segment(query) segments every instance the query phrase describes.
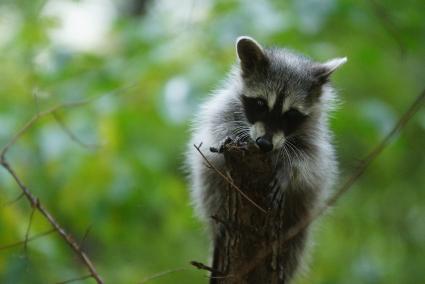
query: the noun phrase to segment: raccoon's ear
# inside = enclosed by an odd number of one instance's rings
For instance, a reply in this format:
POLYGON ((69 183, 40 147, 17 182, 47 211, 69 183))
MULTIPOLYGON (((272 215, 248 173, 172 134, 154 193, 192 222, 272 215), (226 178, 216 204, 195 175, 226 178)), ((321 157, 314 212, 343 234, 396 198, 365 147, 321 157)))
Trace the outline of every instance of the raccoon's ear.
POLYGON ((243 73, 243 75, 249 75, 259 67, 265 64, 267 60, 263 49, 260 44, 250 37, 246 36, 242 36, 237 38, 236 43, 236 49, 243 73))
POLYGON ((319 84, 321 84, 326 83, 329 79, 330 76, 334 71, 347 62, 347 57, 342 57, 344 58, 337 58, 326 61, 325 63, 319 64, 313 67, 313 74, 317 80, 319 84))

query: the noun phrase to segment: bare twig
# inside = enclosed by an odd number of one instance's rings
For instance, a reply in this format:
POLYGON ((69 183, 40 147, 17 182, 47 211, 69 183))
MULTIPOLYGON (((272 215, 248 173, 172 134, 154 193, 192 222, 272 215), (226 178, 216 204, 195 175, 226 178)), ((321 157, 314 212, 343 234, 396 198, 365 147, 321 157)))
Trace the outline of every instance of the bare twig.
POLYGON ((409 107, 403 114, 391 130, 382 140, 363 160, 360 165, 355 171, 346 181, 340 188, 330 199, 327 204, 327 207, 334 205, 343 193, 344 194, 365 171, 369 166, 373 160, 375 160, 388 145, 395 136, 395 135, 399 133, 416 113, 423 105, 425 101, 425 88, 416 98, 409 107))
POLYGON ((19 246, 45 236, 55 232, 57 231, 53 228, 49 230, 39 234, 35 235, 24 240, 20 241, 10 244, 2 246, 0 246, 0 251, 19 246))
MULTIPOLYGON (((30 223, 27 230, 25 239, 23 243, 25 247, 28 242, 33 238, 28 238, 32 218, 35 210, 39 211, 42 215, 50 224, 53 228, 53 231, 58 233, 59 235, 68 245, 80 259, 86 268, 89 270, 90 274, 81 278, 68 280, 61 283, 67 283, 88 278, 92 278, 99 284, 104 283, 90 259, 71 235, 67 233, 64 229, 42 204, 36 196, 28 189, 7 160, 6 159, 6 155, 8 151, 18 140, 24 134, 37 122, 42 118, 49 115, 53 115, 55 119, 69 135, 71 139, 82 145, 87 146, 78 139, 66 126, 61 120, 57 113, 59 110, 78 107, 89 103, 103 96, 104 94, 87 99, 60 104, 43 111, 39 111, 37 98, 33 98, 36 100, 37 113, 30 119, 27 122, 0 151, 0 164, 13 178, 21 190, 21 194, 17 199, 18 201, 21 197, 25 196, 33 209, 31 214, 30 223)), ((107 94, 118 94, 135 86, 134 84, 128 86, 109 93, 107 94)), ((17 245, 16 244, 5 246, 10 247, 17 245)), ((88 232, 87 230, 85 236, 86 236, 88 232)))
POLYGON ((94 144, 90 144, 82 141, 78 136, 74 134, 71 130, 65 123, 62 118, 57 111, 53 112, 52 111, 52 116, 53 116, 55 120, 62 129, 69 137, 70 139, 84 148, 91 149, 99 148, 99 145, 94 144))
POLYGON ((228 184, 239 192, 243 197, 257 208, 262 212, 266 214, 268 212, 255 202, 247 195, 237 186, 236 186, 230 178, 221 172, 218 168, 213 165, 203 153, 200 149, 202 145, 202 143, 201 142, 198 146, 194 144, 195 149, 198 151, 209 167, 218 173, 228 184))
POLYGON ((91 276, 95 279, 98 284, 102 284, 103 282, 96 270, 92 262, 86 254, 82 251, 77 243, 72 236, 68 234, 56 220, 47 210, 42 204, 39 200, 24 184, 10 165, 4 158, 2 155, 0 162, 3 167, 9 172, 16 182, 33 208, 36 208, 45 218, 52 226, 55 230, 61 237, 69 246, 79 257, 90 272, 91 276))
POLYGON ((10 147, 14 145, 21 136, 27 131, 37 122, 42 118, 51 114, 59 110, 67 108, 73 108, 84 105, 89 103, 94 100, 92 99, 86 99, 88 100, 83 100, 79 101, 71 102, 66 103, 55 106, 45 111, 39 112, 34 115, 13 137, 2 149, 0 153, 0 160, 4 160, 6 154, 10 148, 10 147))
POLYGON ((59 282, 56 282, 56 284, 63 284, 79 281, 84 280, 90 278, 92 278, 92 276, 93 275, 90 274, 86 275, 79 277, 63 281, 59 282))
MULTIPOLYGON (((190 270, 187 268, 178 268, 176 269, 172 269, 161 272, 145 278, 139 283, 142 284, 147 283, 147 282, 173 273, 190 270)), ((200 262, 196 261, 191 261, 190 264, 200 270, 203 270, 216 273, 219 275, 223 275, 223 273, 212 268, 200 262)), ((221 277, 223 276, 219 276, 217 277, 221 277)))
POLYGON ((82 249, 84 245, 84 243, 88 236, 92 228, 92 225, 89 225, 87 229, 86 229, 84 234, 79 244, 79 247, 82 249))
POLYGON ((223 274, 222 272, 212 268, 212 267, 206 265, 200 262, 196 261, 191 261, 190 264, 198 269, 203 270, 209 271, 210 272, 214 272, 220 275, 224 275, 223 274))
POLYGON ((161 277, 163 277, 170 274, 178 272, 190 270, 187 268, 178 268, 176 269, 172 269, 161 272, 148 277, 147 277, 140 282, 140 284, 143 284, 161 277))
POLYGON ((24 193, 21 192, 17 197, 3 204, 3 206, 8 206, 12 205, 17 202, 22 198, 25 196, 24 193))
POLYGON ((57 112, 63 109, 68 109, 75 108, 81 106, 86 105, 106 95, 117 95, 130 89, 135 87, 135 84, 131 84, 131 85, 115 90, 109 93, 106 93, 86 99, 63 103, 50 108, 44 111, 37 112, 32 118, 27 121, 27 122, 0 151, 0 160, 4 160, 6 154, 10 147, 14 145, 21 136, 37 122, 42 118, 57 112))
POLYGON ((29 236, 30 231, 33 220, 34 214, 36 210, 35 207, 32 207, 28 224, 26 231, 24 243, 24 249, 26 256, 27 254, 27 247, 29 236))
MULTIPOLYGON (((33 208, 37 209, 42 214, 55 230, 70 247, 79 257, 90 272, 91 277, 95 279, 97 283, 103 283, 92 262, 87 255, 83 252, 78 244, 71 235, 69 235, 51 214, 47 210, 41 203, 37 197, 27 188, 11 166, 9 162, 6 161, 6 155, 11 146, 13 146, 23 134, 27 131, 41 118, 47 116, 65 108, 72 108, 88 104, 99 97, 89 99, 74 102, 70 102, 55 106, 45 111, 36 113, 15 135, 2 149, 0 153, 0 163, 6 170, 12 176, 33 208)), ((29 233, 27 231, 26 240, 29 233)))
POLYGON ((401 56, 404 56, 406 49, 405 44, 404 44, 399 31, 391 18, 383 4, 375 0, 367 0, 367 1, 371 6, 375 15, 381 23, 384 28, 387 32, 394 40, 398 46, 401 56))

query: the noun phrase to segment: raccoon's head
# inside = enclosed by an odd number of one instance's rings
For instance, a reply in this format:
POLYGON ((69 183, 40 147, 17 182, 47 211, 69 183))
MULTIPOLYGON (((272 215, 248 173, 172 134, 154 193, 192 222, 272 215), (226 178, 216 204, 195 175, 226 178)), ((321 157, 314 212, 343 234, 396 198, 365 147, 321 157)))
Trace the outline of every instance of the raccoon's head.
POLYGON ((317 63, 308 58, 285 49, 271 48, 263 48, 253 39, 249 37, 238 37, 236 44, 236 49, 239 60, 242 80, 242 86, 240 96, 245 116, 250 126, 250 136, 264 152, 282 148, 287 140, 293 137, 311 136, 310 132, 314 130, 322 118, 321 114, 324 110, 324 104, 328 104, 329 98, 324 98, 328 84, 330 75, 340 66, 346 62, 347 58, 339 58, 330 60, 324 63, 317 63))

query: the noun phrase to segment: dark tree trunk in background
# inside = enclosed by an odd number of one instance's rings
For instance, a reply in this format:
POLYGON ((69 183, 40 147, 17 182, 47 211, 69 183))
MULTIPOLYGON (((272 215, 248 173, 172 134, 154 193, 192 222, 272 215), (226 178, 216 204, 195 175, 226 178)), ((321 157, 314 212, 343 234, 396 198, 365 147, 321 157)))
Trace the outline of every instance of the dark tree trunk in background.
POLYGON ((127 4, 126 11, 128 15, 135 17, 141 17, 145 16, 152 1, 150 0, 130 0, 127 4))
POLYGON ((226 162, 227 173, 236 185, 256 203, 267 211, 267 213, 262 212, 229 184, 227 189, 221 210, 213 218, 221 232, 215 237, 212 269, 216 271, 212 273, 210 283, 218 284, 225 283, 288 283, 298 264, 299 252, 304 246, 306 235, 305 230, 289 241, 284 242, 285 234, 289 228, 296 224, 307 213, 307 205, 303 191, 282 190, 278 187, 273 172, 275 167, 270 159, 258 150, 255 146, 251 146, 244 150, 228 145, 225 149, 224 154, 226 162), (239 274, 247 268, 247 263, 258 262, 253 269, 244 275, 239 274), (268 256, 260 260, 258 256, 267 251, 272 251, 268 256))

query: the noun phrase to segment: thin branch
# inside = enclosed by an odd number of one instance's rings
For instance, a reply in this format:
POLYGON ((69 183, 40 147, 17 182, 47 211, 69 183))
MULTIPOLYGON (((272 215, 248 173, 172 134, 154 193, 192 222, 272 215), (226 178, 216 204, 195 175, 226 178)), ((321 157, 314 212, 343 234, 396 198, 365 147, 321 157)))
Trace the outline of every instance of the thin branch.
POLYGON ((401 56, 404 56, 406 49, 405 44, 404 44, 399 31, 398 30, 397 26, 395 25, 383 4, 375 0, 367 0, 367 1, 371 6, 375 15, 381 23, 384 28, 387 32, 394 40, 398 46, 401 56))
POLYGON ((193 145, 195 148, 200 154, 210 168, 211 168, 219 174, 229 185, 235 189, 247 200, 257 208, 264 213, 267 214, 267 213, 268 212, 255 202, 247 195, 237 186, 235 185, 231 179, 221 172, 218 168, 213 165, 203 153, 200 149, 202 145, 200 142, 199 146, 193 145))
POLYGON ((45 111, 39 112, 34 115, 14 136, 2 149, 0 152, 0 160, 4 160, 6 155, 8 151, 26 131, 28 131, 38 120, 55 112, 62 109, 67 108, 73 108, 84 105, 89 103, 94 99, 88 99, 86 100, 76 101, 74 102, 70 102, 55 106, 45 111))
MULTIPOLYGON (((39 112, 37 106, 37 112, 12 138, 0 151, 0 164, 13 178, 23 193, 18 197, 18 201, 24 195, 34 210, 38 210, 46 220, 50 223, 54 230, 68 245, 80 259, 84 265, 90 272, 90 277, 94 279, 99 284, 103 284, 103 281, 97 272, 91 260, 81 248, 71 235, 67 233, 57 221, 47 210, 33 193, 27 188, 6 159, 6 155, 8 151, 18 140, 24 134, 37 122, 42 118, 51 114, 54 114, 63 109, 73 108, 85 105, 105 95, 105 94, 78 101, 63 103, 55 106, 45 111, 39 112)), ((135 83, 126 87, 114 91, 107 94, 118 94, 135 86, 135 83)), ((30 225, 27 229, 26 237, 24 243, 25 246, 31 238, 28 237, 30 225)), ((69 131, 70 136, 75 138, 75 136, 69 131)), ((62 128, 66 130, 67 129, 63 123, 62 128)), ((57 115, 55 119, 60 122, 57 115)))
POLYGON ((50 234, 56 232, 56 230, 52 228, 52 229, 49 230, 39 234, 37 234, 24 240, 10 244, 2 246, 0 246, 0 251, 15 247, 20 246, 26 243, 28 243, 32 241, 50 234))
POLYGON ((223 275, 223 272, 217 270, 200 262, 196 261, 191 261, 190 264, 198 269, 216 273, 220 275, 223 275))
POLYGON ((155 274, 151 276, 147 277, 140 282, 140 284, 143 284, 155 279, 163 277, 170 274, 178 272, 190 270, 187 268, 178 268, 176 269, 172 269, 168 270, 158 273, 155 274))
POLYGON ((63 109, 69 109, 78 107, 86 105, 106 95, 117 95, 130 89, 134 88, 137 84, 130 84, 130 85, 113 91, 108 93, 106 93, 86 99, 69 102, 62 103, 46 110, 38 112, 30 119, 27 122, 0 151, 0 160, 4 160, 7 152, 10 148, 12 146, 16 143, 18 139, 40 119, 51 114, 59 111, 63 109))
POLYGON ((56 284, 63 284, 79 281, 91 278, 94 277, 90 274, 86 275, 79 277, 63 281, 59 282, 56 282, 56 284))
POLYGON ((376 159, 381 153, 389 144, 391 141, 405 126, 423 105, 425 102, 425 88, 416 98, 409 107, 403 114, 391 130, 382 140, 363 160, 360 165, 357 169, 346 181, 334 195, 330 199, 327 204, 327 207, 334 205, 341 195, 345 193, 364 172, 368 168, 372 161, 376 159))
POLYGON ((3 204, 2 206, 6 206, 4 207, 10 206, 17 202, 25 196, 24 193, 21 192, 17 197, 3 204))
POLYGON ((99 145, 95 144, 90 144, 82 141, 78 136, 74 134, 70 128, 66 125, 62 118, 57 111, 53 112, 52 111, 52 116, 53 116, 55 120, 62 129, 69 137, 70 139, 84 148, 91 149, 99 148, 99 145))
POLYGON ((92 276, 98 284, 103 284, 103 282, 96 270, 92 262, 86 254, 82 251, 77 243, 72 236, 68 234, 51 214, 47 210, 42 204, 36 196, 27 188, 7 161, 3 157, 0 161, 1 165, 8 171, 15 180, 19 187, 25 195, 31 206, 37 209, 45 218, 52 226, 60 236, 79 257, 90 272, 92 276))
POLYGON ((25 235, 24 246, 25 255, 27 255, 27 247, 29 236, 30 231, 32 224, 34 215, 36 210, 35 207, 32 207, 28 224, 25 235))
MULTIPOLYGON (((328 208, 333 206, 341 196, 349 190, 352 186, 364 173, 370 165, 382 152, 389 144, 396 134, 400 132, 411 119, 423 105, 425 102, 425 88, 417 97, 410 106, 403 114, 391 130, 381 141, 378 145, 374 147, 370 153, 365 157, 358 168, 354 172, 342 185, 327 201, 325 205, 306 217, 287 232, 282 243, 287 242, 299 234, 302 230, 308 226, 315 220, 326 212, 328 208)), ((262 251, 247 264, 236 274, 238 278, 242 277, 254 269, 258 264, 272 253, 273 245, 278 241, 273 241, 268 248, 262 251)))
POLYGON ((82 249, 84 245, 84 243, 88 236, 92 228, 92 225, 89 225, 87 229, 86 229, 84 234, 79 244, 79 247, 82 249))
MULTIPOLYGON (((176 269, 172 269, 157 273, 142 280, 140 283, 141 284, 147 283, 149 281, 166 276, 167 275, 178 272, 190 270, 187 268, 178 268, 176 269)), ((206 271, 218 273, 219 275, 223 275, 223 273, 212 268, 200 262, 196 261, 191 261, 190 264, 200 270, 206 270, 206 271)))

